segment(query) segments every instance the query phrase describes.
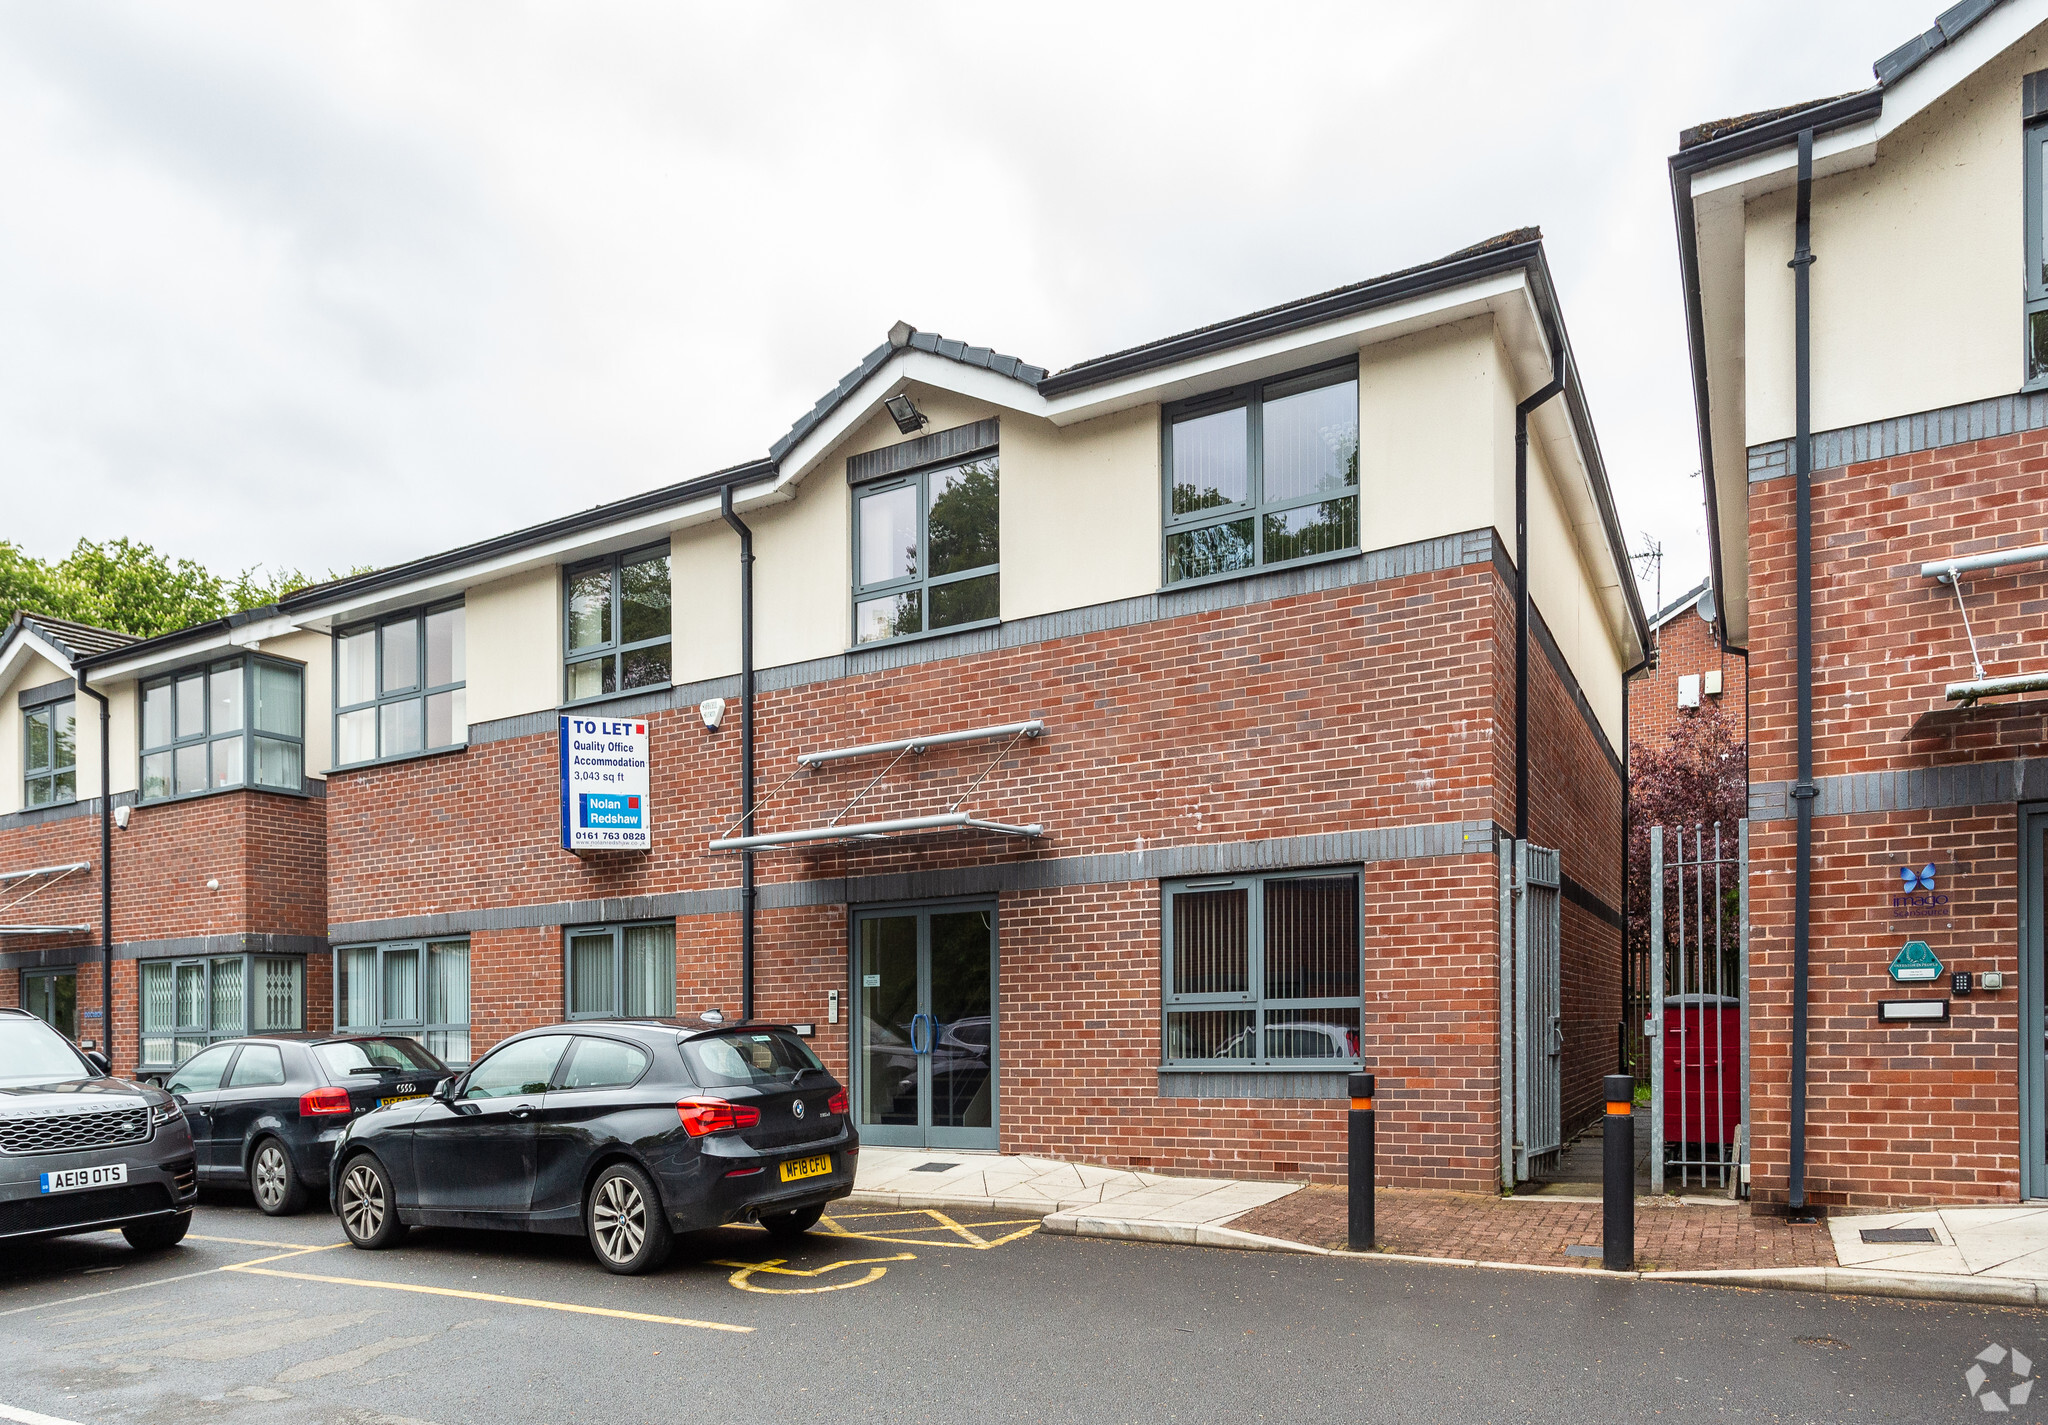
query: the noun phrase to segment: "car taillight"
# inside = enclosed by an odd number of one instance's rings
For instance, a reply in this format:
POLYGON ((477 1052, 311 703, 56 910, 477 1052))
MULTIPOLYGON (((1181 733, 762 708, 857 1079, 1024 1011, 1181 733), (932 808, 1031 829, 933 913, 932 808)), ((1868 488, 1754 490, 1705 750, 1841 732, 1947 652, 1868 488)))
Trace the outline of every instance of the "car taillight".
POLYGON ((347 1090, 338 1086, 328 1086, 303 1094, 299 1101, 299 1111, 302 1117, 350 1114, 353 1109, 347 1090))
POLYGON ((759 1110, 749 1106, 735 1105, 719 1098, 687 1098, 677 1102, 677 1109, 681 1123, 691 1137, 701 1137, 709 1134, 756 1126, 760 1120, 759 1110))
POLYGON ((849 1097, 846 1090, 842 1089, 829 1098, 827 1105, 827 1112, 836 1115, 845 1115, 849 1110, 849 1097))

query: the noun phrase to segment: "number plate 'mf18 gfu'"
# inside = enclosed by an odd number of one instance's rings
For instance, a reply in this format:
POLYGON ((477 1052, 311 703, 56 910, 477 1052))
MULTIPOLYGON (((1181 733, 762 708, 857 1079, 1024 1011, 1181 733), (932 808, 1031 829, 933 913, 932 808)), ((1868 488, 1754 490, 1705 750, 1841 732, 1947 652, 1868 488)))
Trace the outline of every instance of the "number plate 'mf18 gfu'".
POLYGON ((577 852, 603 850, 645 851, 651 849, 651 825, 648 723, 643 719, 560 716, 561 823, 563 848, 577 852))

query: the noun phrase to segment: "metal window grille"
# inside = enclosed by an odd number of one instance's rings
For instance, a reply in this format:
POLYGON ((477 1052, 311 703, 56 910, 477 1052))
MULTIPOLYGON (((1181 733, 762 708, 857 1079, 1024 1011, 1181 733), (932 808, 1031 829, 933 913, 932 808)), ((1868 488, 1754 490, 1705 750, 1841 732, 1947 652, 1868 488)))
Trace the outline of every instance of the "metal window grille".
POLYGON ((1262 1066, 1344 1069, 1362 1064, 1363 1020, 1362 878, 1356 873, 1292 873, 1164 884, 1162 1061, 1168 1066, 1235 1068, 1262 1066))
POLYGON ((1644 1028, 1651 1065, 1651 1188, 1661 1194, 1675 1176, 1678 1186, 1730 1187, 1747 1155, 1749 1029, 1747 889, 1748 823, 1651 828, 1649 1014, 1644 1028))
POLYGON ((304 1029, 303 958, 295 957, 242 955, 146 961, 140 965, 141 1069, 172 1069, 210 1043, 260 1032, 294 1032, 304 1029))

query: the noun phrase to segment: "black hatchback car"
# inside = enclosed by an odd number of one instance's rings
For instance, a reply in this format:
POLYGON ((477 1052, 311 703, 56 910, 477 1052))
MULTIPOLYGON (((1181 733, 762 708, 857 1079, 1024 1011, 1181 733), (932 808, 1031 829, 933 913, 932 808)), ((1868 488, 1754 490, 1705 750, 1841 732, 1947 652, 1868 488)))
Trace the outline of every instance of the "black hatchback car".
POLYGON ((752 1220, 778 1236, 796 1236, 815 1226, 828 1202, 851 1193, 858 1145, 845 1092, 790 1026, 680 1020, 582 1021, 530 1031, 507 1040, 424 1102, 385 1108, 352 1121, 336 1149, 332 1201, 348 1237, 360 1249, 385 1248, 413 1225, 494 1228, 586 1235, 599 1262, 614 1273, 642 1273, 664 1261, 675 1233, 752 1220))
POLYGON ((0 1242, 120 1228, 132 1246, 146 1251, 171 1247, 185 1236, 197 1194, 192 1141, 177 1103, 160 1089, 112 1077, 104 1058, 82 1054, 61 1034, 27 1011, 0 1007, 0 1242))
POLYGON ((325 1193, 335 1146, 350 1120, 382 1105, 424 1097, 452 1071, 413 1039, 393 1036, 285 1037, 242 1038, 215 1044, 191 1056, 166 1078, 165 1087, 177 1097, 191 1126, 201 1180, 211 1185, 247 1185, 264 1213, 278 1217, 303 1210, 310 1192, 325 1193))

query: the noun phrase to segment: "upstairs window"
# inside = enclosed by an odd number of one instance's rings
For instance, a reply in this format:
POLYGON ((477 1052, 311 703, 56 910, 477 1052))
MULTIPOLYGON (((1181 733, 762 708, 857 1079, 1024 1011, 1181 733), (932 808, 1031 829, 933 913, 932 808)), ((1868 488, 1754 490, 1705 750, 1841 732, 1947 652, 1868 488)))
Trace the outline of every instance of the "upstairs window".
POLYGON ((1167 408, 1165 424, 1165 581, 1169 586, 1358 549, 1359 413, 1356 363, 1239 387, 1167 408))
POLYGON ((855 488, 855 642, 862 644, 903 636, 994 621, 999 617, 1000 537, 998 455, 994 451, 975 459, 874 481, 855 488))
POLYGON ((347 629, 334 639, 335 735, 334 765, 342 767, 462 745, 466 742, 465 609, 460 605, 411 612, 347 629))
POLYGON ((634 690, 667 686, 671 679, 672 592, 668 548, 638 550, 570 569, 566 575, 565 701, 573 703, 634 690))
POLYGON ((144 683, 142 691, 141 798, 154 800, 250 786, 295 792, 303 790, 302 669, 298 666, 258 657, 241 657, 144 683))
POLYGON ((23 708, 24 734, 24 807, 33 808, 72 802, 76 799, 75 730, 75 698, 68 697, 23 708))

